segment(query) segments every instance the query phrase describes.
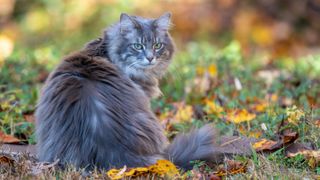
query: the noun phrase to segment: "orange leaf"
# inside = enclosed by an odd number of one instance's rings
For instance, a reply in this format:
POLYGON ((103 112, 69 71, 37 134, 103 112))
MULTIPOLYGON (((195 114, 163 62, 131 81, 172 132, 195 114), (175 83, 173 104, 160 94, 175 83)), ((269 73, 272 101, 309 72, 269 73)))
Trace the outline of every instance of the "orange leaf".
POLYGON ((243 164, 243 163, 237 161, 229 160, 225 162, 227 163, 226 164, 227 168, 224 167, 219 170, 216 172, 214 174, 220 177, 224 176, 237 174, 241 173, 245 173, 247 168, 247 162, 243 164))
POLYGON ((315 121, 315 126, 319 128, 320 128, 320 119, 315 121))
POLYGON ((19 139, 11 135, 8 135, 0 131, 0 142, 3 143, 17 143, 21 142, 19 139))

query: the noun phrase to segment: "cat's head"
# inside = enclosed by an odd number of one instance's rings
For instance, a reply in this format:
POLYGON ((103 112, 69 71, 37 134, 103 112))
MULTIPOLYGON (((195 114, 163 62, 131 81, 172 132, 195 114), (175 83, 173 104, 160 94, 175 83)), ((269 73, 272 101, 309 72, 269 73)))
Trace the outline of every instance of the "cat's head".
POLYGON ((166 13, 156 19, 152 19, 135 16, 130 16, 123 13, 120 17, 120 22, 112 26, 105 31, 108 55, 111 61, 115 64, 126 74, 132 77, 140 77, 144 78, 153 77, 158 78, 162 76, 170 63, 174 50, 174 45, 168 32, 171 22, 170 23, 171 13, 166 13))

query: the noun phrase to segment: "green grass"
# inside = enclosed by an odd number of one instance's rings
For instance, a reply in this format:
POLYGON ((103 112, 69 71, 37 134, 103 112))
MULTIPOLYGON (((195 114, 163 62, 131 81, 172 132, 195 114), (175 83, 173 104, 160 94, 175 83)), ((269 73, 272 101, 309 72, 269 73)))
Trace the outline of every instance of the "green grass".
MULTIPOLYGON (((288 117, 286 108, 295 106, 304 112, 303 116, 297 120, 297 124, 288 124, 282 128, 291 129, 299 133, 298 142, 310 144, 316 149, 320 149, 320 128, 314 126, 315 120, 320 119, 320 55, 312 55, 295 59, 290 58, 274 59, 266 63, 258 54, 251 57, 243 57, 239 43, 233 42, 221 50, 206 42, 195 42, 187 44, 186 48, 177 53, 167 75, 161 82, 161 86, 164 96, 151 102, 155 112, 160 116, 165 113, 176 113, 175 102, 182 102, 193 107, 193 110, 197 108, 202 115, 197 116, 195 111, 188 121, 175 121, 171 122, 167 132, 169 137, 174 136, 177 132, 186 131, 192 126, 201 126, 207 123, 212 123, 226 135, 239 134, 248 135, 252 132, 261 132, 259 138, 276 139, 280 122, 288 117), (236 124, 231 122, 226 119, 229 111, 233 109, 245 109, 257 115, 251 122, 236 124), (224 108, 224 111, 219 114, 211 114, 206 112, 206 107, 204 100, 212 101, 224 108), (217 69, 216 76, 207 78, 199 73, 199 68, 205 72, 210 65, 214 65, 217 69), (264 112, 255 112, 251 109, 260 100, 269 101, 268 106, 264 112), (262 76, 261 72, 278 74, 269 82, 262 76), (237 89, 234 82, 237 78, 242 84, 242 90, 237 89), (205 91, 201 90, 199 80, 204 81, 205 91), (277 95, 277 100, 272 101, 267 95, 277 95), (263 122, 268 130, 260 129, 263 122)), ((20 47, 16 48, 13 54, 5 60, 0 70, 0 130, 8 134, 14 135, 22 140, 31 144, 36 143, 34 135, 34 123, 26 121, 24 115, 34 112, 40 89, 43 84, 45 78, 58 62, 62 55, 56 46, 35 50, 20 47)), ((299 179, 303 177, 313 177, 320 174, 320 167, 311 168, 303 157, 287 158, 282 149, 267 155, 255 154, 251 157, 238 157, 239 160, 250 162, 248 173, 227 177, 231 179, 245 178, 264 179, 299 179)), ((45 174, 44 177, 73 177, 72 173, 79 175, 79 173, 71 171, 59 172, 45 174)))

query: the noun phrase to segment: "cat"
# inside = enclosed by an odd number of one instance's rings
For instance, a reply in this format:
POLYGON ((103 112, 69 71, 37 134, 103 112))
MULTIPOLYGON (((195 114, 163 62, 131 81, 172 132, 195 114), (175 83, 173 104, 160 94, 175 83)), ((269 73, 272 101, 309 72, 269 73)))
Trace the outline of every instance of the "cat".
POLYGON ((52 162, 58 159, 63 164, 70 164, 80 168, 97 168, 102 169, 119 168, 124 166, 131 167, 147 166, 153 164, 160 159, 168 159, 180 168, 187 169, 193 168, 190 161, 197 160, 219 161, 221 156, 214 151, 214 146, 215 133, 210 124, 186 134, 181 134, 176 137, 171 144, 165 136, 164 130, 153 113, 150 106, 150 99, 159 96, 161 92, 158 87, 158 81, 164 74, 172 59, 174 52, 174 44, 169 33, 171 14, 167 13, 155 19, 132 16, 122 13, 119 21, 105 30, 101 38, 90 42, 81 50, 66 57, 61 62, 49 76, 42 89, 35 114, 36 120, 36 130, 38 157, 40 161, 52 162))

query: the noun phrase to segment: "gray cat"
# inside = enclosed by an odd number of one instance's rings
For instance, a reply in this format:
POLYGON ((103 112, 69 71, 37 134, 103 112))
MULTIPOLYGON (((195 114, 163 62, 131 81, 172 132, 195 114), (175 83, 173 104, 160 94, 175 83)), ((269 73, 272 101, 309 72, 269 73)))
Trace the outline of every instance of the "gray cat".
POLYGON ((171 144, 169 144, 163 129, 150 108, 150 98, 159 96, 158 82, 170 63, 174 50, 174 45, 168 32, 170 24, 170 14, 166 13, 157 19, 151 19, 121 14, 120 21, 105 30, 102 38, 91 42, 82 50, 65 57, 58 67, 50 74, 43 88, 36 112, 36 132, 38 144, 38 156, 41 161, 51 162, 59 159, 60 163, 73 165, 77 167, 96 167, 106 169, 113 167, 119 168, 125 166, 130 167, 147 166, 153 164, 159 159, 169 159, 178 166, 185 169, 191 169, 191 160, 215 160, 219 159, 214 149, 214 133, 212 128, 208 125, 184 135, 177 136, 171 144))

